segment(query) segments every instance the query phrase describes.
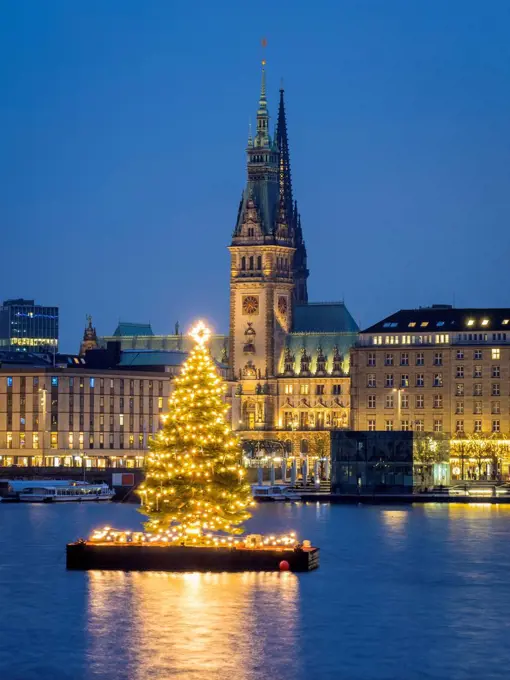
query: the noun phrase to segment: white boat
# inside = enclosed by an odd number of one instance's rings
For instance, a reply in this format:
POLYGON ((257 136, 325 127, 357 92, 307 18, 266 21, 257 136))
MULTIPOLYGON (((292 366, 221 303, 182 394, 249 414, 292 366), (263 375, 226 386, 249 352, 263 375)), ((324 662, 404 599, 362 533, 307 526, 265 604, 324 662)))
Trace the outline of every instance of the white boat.
POLYGON ((90 484, 86 482, 68 482, 67 484, 57 483, 53 483, 50 479, 43 482, 27 482, 19 492, 19 500, 23 502, 75 502, 98 501, 110 501, 116 493, 106 484, 90 484))
POLYGON ((288 501, 301 501, 301 496, 289 487, 284 485, 252 485, 252 494, 254 499, 259 502, 288 501))

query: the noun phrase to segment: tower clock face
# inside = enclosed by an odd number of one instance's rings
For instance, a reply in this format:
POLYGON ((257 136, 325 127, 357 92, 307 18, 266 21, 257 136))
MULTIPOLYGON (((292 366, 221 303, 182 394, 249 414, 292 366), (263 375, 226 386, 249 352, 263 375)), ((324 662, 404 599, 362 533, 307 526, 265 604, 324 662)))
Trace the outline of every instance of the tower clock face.
POLYGON ((253 315, 258 314, 259 308, 259 301, 257 296, 249 295, 243 297, 242 304, 243 313, 246 315, 253 315))
POLYGON ((285 316, 287 312, 288 306, 287 298, 284 296, 279 296, 278 301, 278 310, 282 316, 285 316))

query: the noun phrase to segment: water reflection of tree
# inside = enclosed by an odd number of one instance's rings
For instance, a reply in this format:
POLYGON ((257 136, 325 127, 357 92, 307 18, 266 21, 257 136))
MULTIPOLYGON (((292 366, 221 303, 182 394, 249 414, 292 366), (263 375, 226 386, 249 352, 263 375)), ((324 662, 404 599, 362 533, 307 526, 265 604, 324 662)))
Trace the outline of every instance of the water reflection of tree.
MULTIPOLYGON (((174 675, 191 680, 223 680, 229 677, 246 680, 257 677, 257 670, 270 660, 271 667, 289 670, 289 665, 299 664, 298 645, 298 614, 299 580, 291 573, 193 574, 133 573, 123 575, 122 584, 115 573, 94 574, 91 580, 89 603, 89 635, 92 657, 104 653, 106 640, 110 640, 116 649, 117 663, 121 668, 125 660, 118 655, 129 656, 130 678, 138 680, 166 680, 174 675), (125 639, 119 639, 118 628, 120 620, 127 624, 124 628, 125 639)), ((295 676, 301 675, 297 667, 295 676)))

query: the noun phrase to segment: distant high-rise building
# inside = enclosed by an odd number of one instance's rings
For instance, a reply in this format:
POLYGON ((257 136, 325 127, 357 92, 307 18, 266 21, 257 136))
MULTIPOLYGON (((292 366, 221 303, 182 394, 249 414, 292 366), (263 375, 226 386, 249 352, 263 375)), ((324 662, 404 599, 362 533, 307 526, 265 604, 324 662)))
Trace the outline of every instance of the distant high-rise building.
POLYGON ((59 312, 58 307, 36 305, 34 300, 13 299, 4 301, 0 309, 0 348, 16 351, 22 351, 40 353, 56 352, 58 348, 58 338, 59 326, 58 322, 59 312))

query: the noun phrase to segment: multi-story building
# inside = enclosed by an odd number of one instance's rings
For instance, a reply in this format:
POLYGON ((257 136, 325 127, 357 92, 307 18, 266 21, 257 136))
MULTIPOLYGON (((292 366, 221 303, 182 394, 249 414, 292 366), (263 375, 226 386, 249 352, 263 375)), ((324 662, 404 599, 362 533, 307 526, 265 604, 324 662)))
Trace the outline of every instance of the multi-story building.
POLYGON ((264 61, 255 137, 249 136, 247 148, 247 181, 241 199, 231 244, 229 364, 236 382, 240 417, 234 424, 244 439, 285 440, 294 452, 329 452, 329 434, 325 431, 337 427, 348 427, 350 412, 349 349, 356 340, 358 327, 343 303, 309 303, 307 290, 308 268, 300 214, 293 198, 284 95, 281 88, 275 139, 271 138, 266 91, 266 75, 264 61))
POLYGON ((36 305, 34 300, 13 299, 6 300, 0 308, 0 350, 24 351, 40 353, 53 353, 58 351, 59 323, 59 314, 58 307, 52 307, 36 305))
POLYGON ((0 466, 17 466, 140 467, 148 447, 148 440, 159 428, 161 414, 166 411, 171 379, 177 372, 186 355, 178 352, 158 353, 118 352, 113 362, 111 350, 95 350, 84 357, 64 355, 55 355, 55 365, 31 355, 22 355, 27 361, 21 361, 17 353, 0 353, 0 466))
POLYGON ((409 430, 444 433, 453 437, 472 434, 493 435, 510 432, 510 309, 456 309, 445 304, 400 311, 362 331, 357 344, 351 351, 351 393, 352 427, 356 430, 409 430))

